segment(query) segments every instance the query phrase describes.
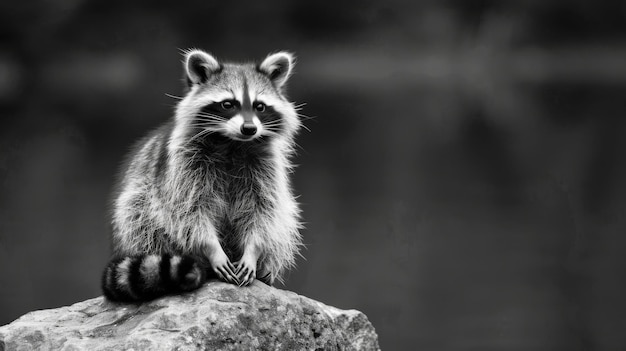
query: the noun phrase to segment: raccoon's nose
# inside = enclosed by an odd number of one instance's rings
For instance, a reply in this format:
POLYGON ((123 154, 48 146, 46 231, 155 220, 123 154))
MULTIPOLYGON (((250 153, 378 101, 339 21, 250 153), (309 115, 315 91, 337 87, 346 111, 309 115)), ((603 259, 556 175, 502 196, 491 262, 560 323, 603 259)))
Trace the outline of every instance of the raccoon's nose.
POLYGON ((257 127, 252 123, 244 123, 241 127, 241 132, 243 135, 250 136, 254 135, 257 131, 257 127))

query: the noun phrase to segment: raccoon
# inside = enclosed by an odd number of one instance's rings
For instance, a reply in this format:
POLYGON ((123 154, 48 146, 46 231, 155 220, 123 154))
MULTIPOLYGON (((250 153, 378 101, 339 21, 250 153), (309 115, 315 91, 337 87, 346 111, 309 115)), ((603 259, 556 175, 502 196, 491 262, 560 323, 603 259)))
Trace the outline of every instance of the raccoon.
POLYGON ((288 51, 269 54, 260 64, 221 62, 207 52, 195 49, 185 53, 184 68, 188 90, 176 107, 174 117, 139 142, 131 153, 123 170, 114 202, 112 221, 112 239, 113 257, 104 270, 102 285, 104 295, 112 301, 144 301, 164 295, 198 289, 206 280, 215 278, 241 286, 249 285, 255 278, 270 284, 281 278, 286 269, 293 268, 302 243, 299 207, 292 192, 289 176, 292 170, 291 158, 294 152, 294 138, 301 125, 296 108, 285 96, 285 86, 294 68, 294 57, 288 51))

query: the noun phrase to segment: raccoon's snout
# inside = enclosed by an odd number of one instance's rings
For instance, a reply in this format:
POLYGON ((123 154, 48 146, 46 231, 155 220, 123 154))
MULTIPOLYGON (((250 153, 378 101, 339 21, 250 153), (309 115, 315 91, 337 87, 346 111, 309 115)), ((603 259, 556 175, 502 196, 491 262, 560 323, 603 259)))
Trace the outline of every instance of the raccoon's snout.
POLYGON ((241 133, 246 136, 252 136, 256 134, 257 130, 257 128, 255 124, 251 122, 245 122, 247 123, 243 123, 240 129, 241 133))

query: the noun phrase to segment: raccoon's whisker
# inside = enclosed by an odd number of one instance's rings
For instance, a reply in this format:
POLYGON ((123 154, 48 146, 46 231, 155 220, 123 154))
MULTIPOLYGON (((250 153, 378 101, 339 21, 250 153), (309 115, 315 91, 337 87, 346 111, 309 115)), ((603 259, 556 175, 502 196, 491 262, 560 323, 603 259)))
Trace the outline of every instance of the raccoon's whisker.
POLYGON ((270 130, 271 129, 265 129, 264 132, 266 135, 273 136, 278 136, 279 134, 278 132, 270 130))
POLYGON ((167 93, 165 93, 165 96, 179 100, 181 100, 184 98, 182 97, 177 96, 167 93))
POLYGON ((226 120, 228 118, 225 118, 221 116, 215 114, 204 112, 199 112, 198 111, 197 116, 210 117, 214 117, 220 119, 226 120))
POLYGON ((211 132, 216 132, 215 128, 197 128, 201 130, 195 133, 197 134, 200 133, 204 133, 208 135, 211 132))
POLYGON ((202 116, 208 116, 215 117, 223 119, 225 119, 225 118, 219 115, 211 113, 203 112, 198 112, 197 115, 202 116))
POLYGON ((297 116, 302 119, 305 120, 314 120, 317 118, 314 116, 309 116, 304 114, 298 113, 297 112, 297 116))
POLYGON ((220 126, 224 121, 215 120, 209 119, 200 119, 192 122, 190 125, 211 125, 220 126))
POLYGON ((293 144, 297 147, 296 148, 300 150, 305 151, 305 150, 301 145, 294 141, 293 140, 293 144))
POLYGON ((209 135, 217 132, 219 130, 206 129, 202 131, 198 133, 196 133, 198 134, 191 139, 193 139, 198 138, 202 136, 209 135))
POLYGON ((276 120, 271 120, 264 123, 266 125, 278 125, 283 123, 283 121, 279 119, 274 119, 276 120))
POLYGON ((281 122, 273 123, 269 122, 271 123, 265 123, 264 126, 269 127, 277 127, 282 126, 282 123, 281 122))
POLYGON ((220 124, 226 122, 226 120, 222 120, 211 118, 197 118, 195 122, 213 122, 217 124, 220 124))
POLYGON ((272 133, 277 136, 280 136, 280 130, 275 129, 271 128, 266 128, 265 130, 272 133))
POLYGON ((198 114, 203 115, 201 114, 208 115, 223 117, 223 116, 213 113, 212 112, 205 109, 201 110, 200 110, 196 112, 198 114))
POLYGON ((220 121, 207 119, 204 119, 200 120, 196 120, 189 124, 192 125, 213 125, 218 126, 222 125, 224 121, 220 121))
POLYGON ((189 124, 191 126, 221 126, 223 123, 223 121, 210 120, 206 119, 207 120, 196 120, 189 124))
POLYGON ((214 133, 218 131, 219 129, 216 130, 212 129, 205 129, 197 133, 188 140, 186 144, 202 136, 208 135, 214 133))
POLYGON ((190 128, 198 129, 207 130, 207 129, 214 130, 220 127, 217 125, 197 124, 199 125, 190 125, 190 128))
MULTIPOLYGON (((297 116, 303 121, 316 121, 316 117, 312 116, 308 116, 300 113, 297 113, 297 116)), ((303 123, 301 123, 301 127, 308 131, 309 132, 311 132, 311 130, 303 123)))
POLYGON ((223 124, 223 122, 213 121, 196 121, 198 122, 191 123, 190 126, 197 127, 214 127, 212 128, 218 127, 218 128, 222 126, 223 124))
POLYGON ((227 120, 227 119, 216 116, 202 115, 198 115, 197 114, 196 119, 205 120, 209 120, 220 121, 222 122, 227 120))
POLYGON ((192 124, 199 125, 219 126, 225 122, 226 121, 215 120, 209 119, 199 119, 195 121, 194 120, 192 124))

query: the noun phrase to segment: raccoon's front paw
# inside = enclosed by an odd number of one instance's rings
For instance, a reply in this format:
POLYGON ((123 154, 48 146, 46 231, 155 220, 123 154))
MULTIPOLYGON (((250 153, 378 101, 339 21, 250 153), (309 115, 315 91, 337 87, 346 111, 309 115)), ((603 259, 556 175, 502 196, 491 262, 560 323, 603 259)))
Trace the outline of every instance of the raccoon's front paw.
POLYGON ((236 268, 235 272, 239 281, 239 286, 245 286, 251 284, 254 280, 256 276, 257 263, 257 259, 251 255, 244 255, 241 260, 235 263, 236 268))
POLYGON ((209 258, 213 271, 217 274, 218 278, 222 280, 230 283, 239 285, 240 283, 237 276, 235 272, 235 267, 230 261, 227 256, 222 250, 218 252, 214 252, 209 258))

